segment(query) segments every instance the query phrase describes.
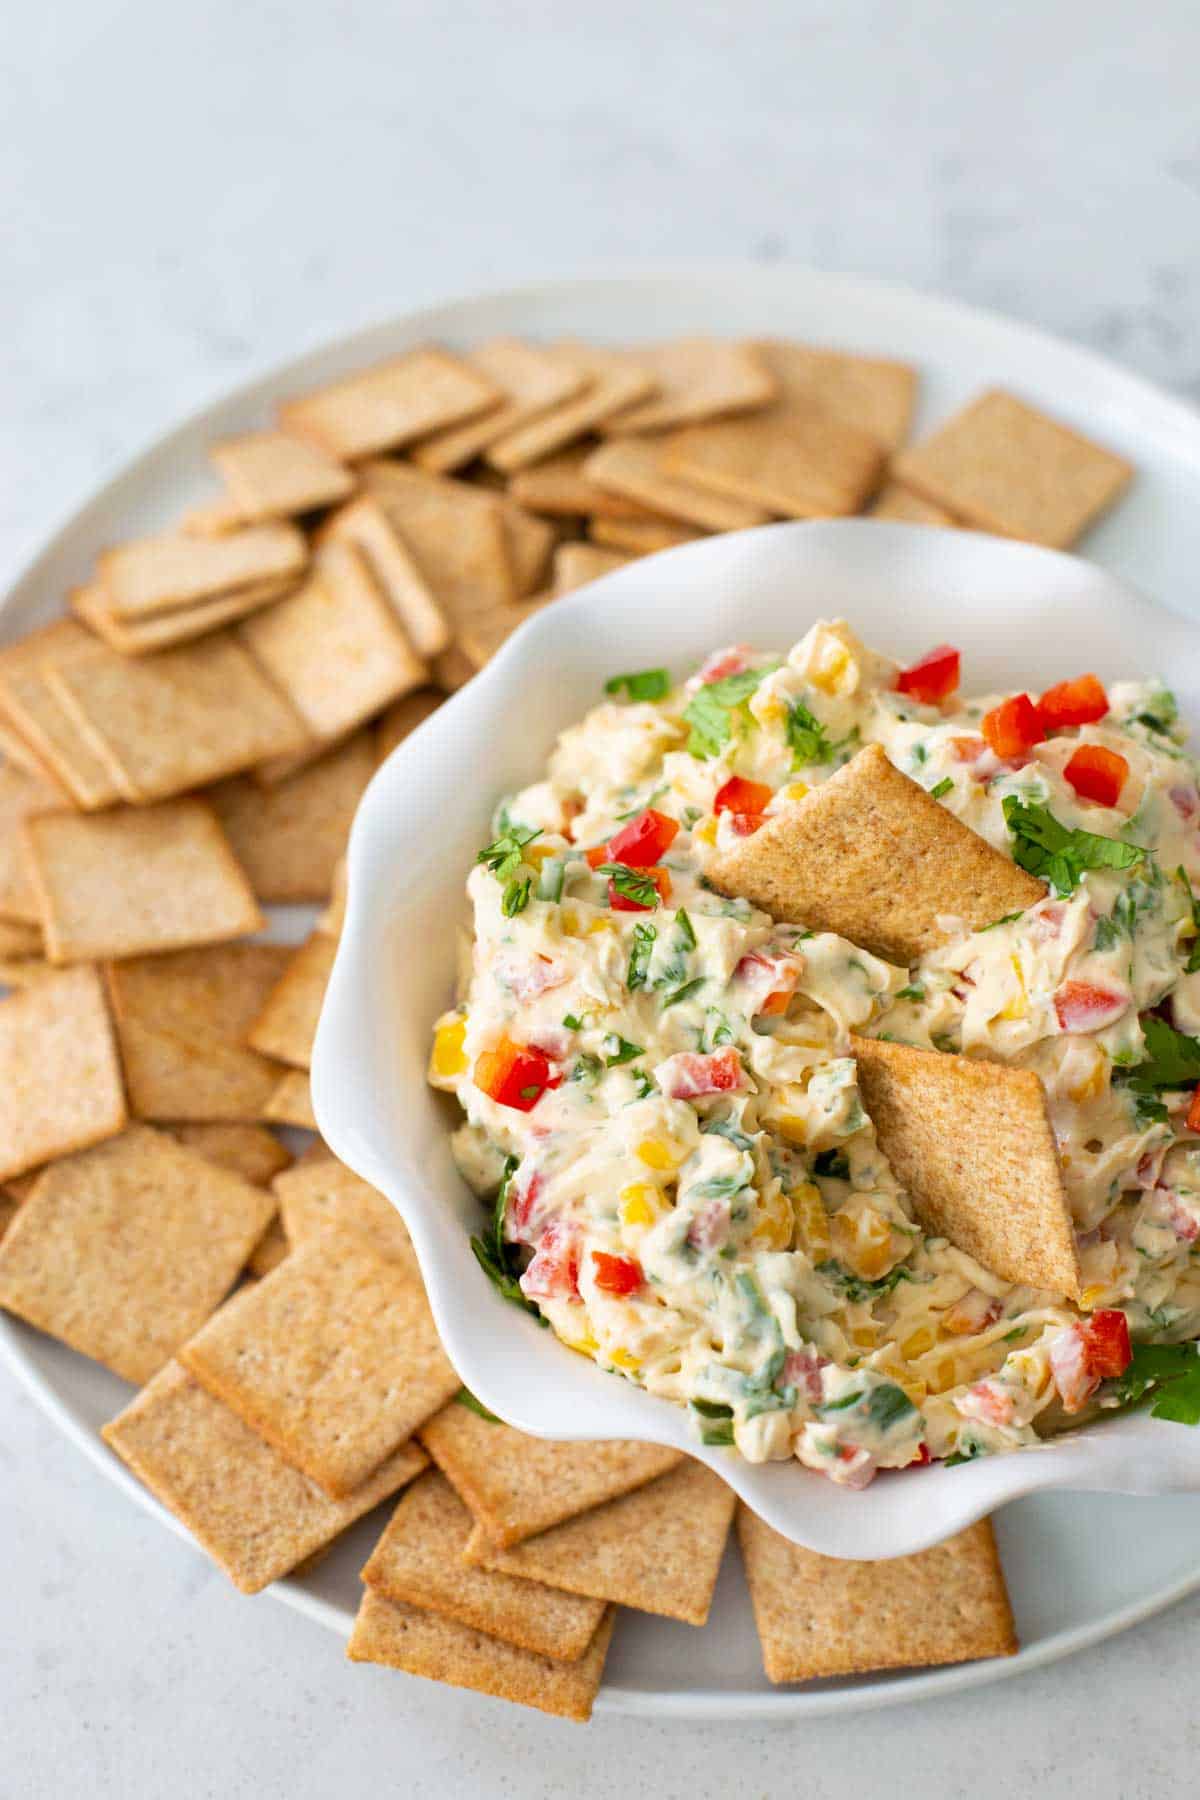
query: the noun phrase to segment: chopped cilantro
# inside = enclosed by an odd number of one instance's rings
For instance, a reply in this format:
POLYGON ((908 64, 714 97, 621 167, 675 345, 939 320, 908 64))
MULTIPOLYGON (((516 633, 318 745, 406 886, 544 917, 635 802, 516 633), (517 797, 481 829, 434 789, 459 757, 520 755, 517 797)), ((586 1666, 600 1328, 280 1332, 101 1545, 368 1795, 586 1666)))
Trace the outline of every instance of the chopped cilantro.
POLYGON ((688 981, 663 996, 661 1004, 664 1010, 688 998, 704 985, 706 978, 702 976, 688 981))
POLYGON ((702 686, 693 697, 682 715, 691 728, 686 748, 692 755, 701 758, 717 756, 732 736, 732 714, 751 697, 768 671, 765 667, 740 672, 702 686))
POLYGON ((1153 1416, 1194 1426, 1200 1423, 1200 1350, 1195 1342, 1173 1345, 1139 1345, 1134 1348, 1132 1360, 1117 1382, 1118 1399, 1127 1404, 1138 1402, 1151 1388, 1157 1391, 1150 1411, 1153 1416))
POLYGON ((496 877, 498 881, 506 882, 515 874, 523 859, 522 854, 524 847, 540 835, 540 829, 514 826, 504 832, 477 854, 477 862, 485 865, 496 877))
POLYGON ((670 690, 670 679, 668 671, 664 667, 637 672, 614 675, 605 682, 604 690, 606 694, 617 695, 624 689, 630 701, 655 701, 664 698, 670 690))
POLYGON ((531 878, 527 877, 519 882, 516 878, 509 881, 505 889, 501 904, 501 909, 504 916, 511 918, 525 909, 529 901, 531 886, 531 878))
POLYGON ((603 1045, 607 1067, 619 1066, 633 1060, 644 1053, 644 1048, 625 1039, 615 1032, 605 1037, 603 1045))
POLYGON ((725 1139, 737 1149, 744 1152, 751 1152, 753 1148, 752 1139, 743 1132, 739 1128, 731 1119, 710 1119, 701 1123, 700 1129, 703 1134, 720 1136, 725 1139))
POLYGON ((910 984, 898 990, 895 997, 902 1000, 921 1001, 925 1000, 925 988, 919 984, 910 984))
POLYGON ((1174 694, 1163 686, 1156 684, 1152 700, 1141 713, 1134 715, 1134 720, 1149 729, 1168 736, 1178 719, 1178 705, 1174 694))
POLYGON ((1185 870, 1180 866, 1176 871, 1177 877, 1185 888, 1191 912, 1191 919, 1197 934, 1191 944, 1184 972, 1190 974, 1200 969, 1200 901, 1196 898, 1185 870))
POLYGON ((501 1423, 498 1417, 488 1409, 464 1385, 454 1397, 455 1401, 481 1418, 493 1423, 501 1423))
POLYGON ((822 1413, 849 1409, 862 1400, 864 1390, 853 1390, 837 1399, 826 1402, 818 1408, 822 1413))
POLYGON ((507 1202, 513 1176, 518 1166, 518 1158, 510 1155, 506 1160, 487 1235, 474 1235, 470 1240, 470 1247, 478 1263, 502 1297, 533 1315, 543 1325, 547 1324, 536 1307, 521 1291, 518 1277, 510 1263, 513 1247, 507 1244, 504 1237, 504 1224, 507 1202))
POLYGON ((1145 1042, 1146 1058, 1131 1070, 1127 1078, 1128 1084, 1136 1093, 1149 1094, 1165 1089, 1187 1088, 1200 1080, 1200 1040, 1178 1032, 1155 1014, 1143 1014, 1141 1021, 1145 1042))
POLYGON ((900 1264, 878 1280, 865 1280, 852 1273, 835 1260, 828 1259, 816 1265, 816 1271, 835 1283, 851 1303, 885 1297, 891 1293, 900 1282, 915 1279, 912 1271, 900 1264))
POLYGON ((676 922, 678 938, 681 947, 686 951, 694 950, 697 945, 696 935, 689 916, 685 909, 680 908, 676 915, 676 922))
POLYGON ((916 1408, 904 1390, 894 1383, 885 1383, 870 1390, 864 1410, 868 1419, 880 1432, 886 1432, 898 1423, 916 1412, 916 1408))
POLYGON ((1068 829, 1043 806, 1023 801, 1013 794, 1003 799, 1004 816, 1013 840, 1013 856, 1018 865, 1038 877, 1047 880, 1060 896, 1074 892, 1084 871, 1094 869, 1127 869, 1145 858, 1144 848, 1079 829, 1068 829))
POLYGON ((574 1083, 590 1083, 599 1077, 603 1066, 599 1058, 591 1053, 585 1052, 580 1055, 572 1067, 569 1078, 574 1083))
POLYGON ((655 927, 645 923, 637 923, 633 930, 633 943, 631 948, 625 985, 632 991, 643 988, 647 985, 648 970, 657 934, 655 927))
POLYGON ((608 877, 616 894, 641 907, 652 909, 659 905, 660 895, 651 875, 642 870, 615 863, 599 864, 598 875, 608 877))
POLYGON ((561 1022, 563 1027, 568 1030, 577 1031, 582 1029, 582 1020, 576 1015, 569 1013, 564 1015, 561 1022))
POLYGON ((653 1083, 648 1074, 643 1070, 632 1070, 631 1074, 635 1085, 635 1099, 642 1099, 648 1097, 653 1091, 653 1083))
POLYGON ((981 931, 990 931, 1011 923, 1023 916, 1021 911, 1016 911, 1002 916, 979 929, 981 931))
POLYGON ((929 791, 931 797, 937 800, 952 790, 954 785, 952 777, 947 776, 938 781, 929 791))
POLYGON ((710 1419, 730 1419, 733 1415, 733 1410, 731 1406, 723 1402, 717 1402, 699 1398, 693 1398, 690 1402, 692 1409, 703 1417, 710 1419))
POLYGON ((787 741, 793 753, 793 770, 812 764, 829 762, 833 757, 833 749, 820 722, 800 700, 789 703, 786 729, 787 741))
POLYGON ((731 1197, 748 1185, 746 1178, 740 1174, 713 1176, 689 1189, 691 1194, 701 1199, 719 1199, 731 1197))
POLYGON ((1003 1335, 1002 1341, 1006 1343, 1016 1342, 1026 1336, 1029 1328, 1025 1326, 1020 1326, 1003 1335))

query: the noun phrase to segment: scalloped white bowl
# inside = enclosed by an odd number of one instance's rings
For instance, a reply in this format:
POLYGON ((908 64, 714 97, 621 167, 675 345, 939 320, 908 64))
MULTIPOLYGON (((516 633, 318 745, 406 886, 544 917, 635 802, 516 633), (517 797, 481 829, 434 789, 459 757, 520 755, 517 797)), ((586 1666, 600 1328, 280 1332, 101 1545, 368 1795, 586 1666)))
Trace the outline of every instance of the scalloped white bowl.
POLYGON ((558 733, 598 701, 605 677, 624 668, 666 665, 682 677, 714 646, 738 639, 785 650, 820 616, 845 616, 866 641, 903 659, 947 639, 962 647, 967 691, 1032 686, 1092 668, 1104 679, 1160 674, 1175 688, 1187 717, 1200 717, 1200 669, 1195 628, 1081 559, 976 534, 852 520, 775 526, 711 539, 638 561, 558 602, 520 628, 489 666, 394 752, 369 786, 350 838, 347 917, 317 1036, 312 1074, 315 1114, 334 1153, 391 1199, 411 1231, 442 1342, 465 1384, 497 1415, 526 1433, 564 1439, 634 1439, 672 1445, 709 1464, 777 1531, 820 1554, 865 1559, 909 1554, 937 1542, 1015 1497, 1046 1487, 1145 1495, 1200 1490, 1200 1432, 1140 1414, 1111 1419, 1026 1452, 884 1475, 860 1493, 843 1490, 794 1463, 748 1464, 732 1450, 700 1446, 682 1409, 596 1368, 493 1292, 468 1249, 481 1209, 455 1169, 448 1144, 457 1109, 424 1082, 432 1022, 453 1001, 456 926, 467 918, 464 883, 499 797, 538 778, 558 733))

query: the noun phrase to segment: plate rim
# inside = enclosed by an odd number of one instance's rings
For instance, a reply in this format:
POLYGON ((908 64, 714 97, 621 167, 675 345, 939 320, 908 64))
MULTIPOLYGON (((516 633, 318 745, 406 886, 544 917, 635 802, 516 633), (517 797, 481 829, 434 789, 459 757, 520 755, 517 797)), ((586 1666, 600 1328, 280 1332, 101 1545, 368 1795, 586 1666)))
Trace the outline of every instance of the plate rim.
MULTIPOLYGON (((838 330, 839 302, 939 321, 954 335, 996 336, 1097 385, 1097 411, 1114 404, 1137 412, 1170 457, 1200 468, 1200 410, 1138 373, 1026 320, 904 283, 848 271, 824 270, 800 263, 680 259, 615 268, 607 264, 496 287, 486 285, 378 316, 343 332, 317 338, 202 401, 126 457, 106 478, 66 505, 48 529, 38 530, 34 551, 19 551, 16 571, 0 597, 0 624, 79 533, 101 536, 100 517, 154 473, 163 460, 232 410, 267 404, 267 395, 292 381, 301 382, 312 363, 334 361, 348 368, 391 334, 415 341, 422 332, 452 336, 476 309, 518 309, 599 297, 603 287, 618 292, 690 283, 736 290, 752 287, 820 291, 831 305, 832 337, 844 344, 856 334, 838 330)), ((603 1683, 596 1701, 596 1714, 695 1720, 772 1720, 872 1710, 980 1686, 1041 1667, 1120 1634, 1200 1590, 1200 1552, 1193 1570, 1101 1617, 1059 1630, 1013 1656, 899 1675, 884 1673, 855 1686, 757 1691, 703 1688, 671 1692, 603 1683)), ((44 1414, 104 1475, 177 1536, 195 1547, 188 1531, 123 1468, 22 1347, 17 1324, 0 1314, 0 1358, 44 1414)), ((294 1610, 345 1637, 348 1614, 287 1577, 267 1591, 294 1610)), ((1179 611, 1167 595, 1160 603, 1179 611)))

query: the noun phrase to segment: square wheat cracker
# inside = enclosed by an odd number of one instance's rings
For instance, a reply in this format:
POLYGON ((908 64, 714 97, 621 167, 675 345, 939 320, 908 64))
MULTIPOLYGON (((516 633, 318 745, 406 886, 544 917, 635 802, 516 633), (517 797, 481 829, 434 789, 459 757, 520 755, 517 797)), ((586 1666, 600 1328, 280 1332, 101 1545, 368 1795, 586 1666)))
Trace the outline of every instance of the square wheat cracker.
POLYGON ((0 1248, 0 1305, 132 1382, 144 1383, 195 1333, 228 1293, 272 1215, 273 1196, 150 1127, 135 1124, 118 1137, 55 1162, 40 1178, 0 1248))
POLYGON ((1017 1646, 1011 1610, 990 1522, 985 1519, 924 1553, 887 1560, 860 1562, 822 1557, 791 1543, 739 1504, 737 1528, 768 1680, 780 1683, 895 1668, 926 1667, 1015 1654, 1017 1646))
POLYGON ((351 1493, 457 1389, 460 1381, 442 1351, 421 1283, 404 1265, 379 1256, 349 1233, 329 1232, 293 1252, 264 1280, 234 1297, 179 1353, 184 1366, 212 1393, 334 1498, 351 1493))
POLYGON ((312 440, 338 461, 354 461, 403 445, 493 409, 503 401, 500 391, 467 362, 433 345, 419 347, 282 404, 277 411, 283 429, 312 440))
POLYGON ((1075 1231, 1044 1087, 1037 1072, 892 1042, 852 1038, 861 1095, 882 1149, 927 1231, 946 1238, 1005 1280, 1079 1298, 1081 1282, 1075 1231))
POLYGON ((718 492, 678 475, 665 465, 660 441, 631 438, 608 442, 592 453, 584 467, 585 475, 597 484, 634 499, 657 514, 709 531, 739 530, 769 522, 770 511, 739 496, 718 492))
POLYGON ((267 580, 300 575, 308 561, 308 548, 303 533, 291 524, 273 523, 246 527, 208 538, 178 532, 131 542, 101 554, 96 564, 109 612, 119 620, 138 619, 227 594, 267 580))
POLYGON ((263 1107, 263 1118, 274 1123, 288 1125, 312 1131, 319 1129, 312 1104, 310 1085, 306 1071, 289 1069, 282 1074, 263 1107))
POLYGON ((273 1186, 289 1242, 295 1247, 307 1244, 330 1228, 355 1233, 378 1254, 400 1262, 419 1279, 419 1269, 408 1231, 396 1208, 382 1194, 333 1157, 328 1155, 300 1163, 281 1173, 273 1186))
POLYGON ((1046 894, 1043 885, 961 822, 914 781, 895 768, 880 745, 870 743, 823 785, 712 860, 706 873, 718 890, 748 899, 777 919, 836 933, 905 968, 945 940, 938 917, 957 917, 972 931, 1037 903, 1046 894))
POLYGON ((605 1603, 532 1581, 464 1563, 463 1552, 473 1527, 473 1517, 441 1472, 432 1469, 415 1484, 397 1507, 361 1574, 365 1586, 392 1602, 412 1605, 450 1618, 504 1642, 566 1663, 583 1656, 601 1621, 605 1603))
POLYGON ((225 940, 262 929, 264 922, 249 885, 210 807, 195 799, 177 799, 153 807, 124 809, 86 816, 58 812, 40 815, 25 822, 25 833, 41 907, 48 959, 56 964, 122 957, 225 940))
POLYGON ((496 441, 528 425, 554 407, 576 397, 587 386, 587 375, 544 348, 513 338, 501 337, 489 340, 467 353, 466 360, 505 396, 501 404, 478 419, 437 434, 414 447, 411 457, 419 466, 436 473, 446 473, 465 466, 496 441))
POLYGON ((318 928, 294 954, 247 1034, 247 1043, 262 1054, 307 1070, 310 1066, 316 1030, 337 947, 336 940, 318 928))
POLYGON ((272 1132, 260 1125, 235 1123, 182 1122, 164 1127, 180 1143, 255 1185, 268 1186, 276 1176, 291 1166, 293 1159, 290 1152, 272 1132))
POLYGON ((1068 548, 1119 497, 1133 476, 1128 461, 1001 389, 983 393, 934 432, 929 438, 898 455, 892 469, 900 481, 977 528, 1055 548, 1068 548))
POLYGON ((681 1453, 661 1446, 621 1442, 578 1443, 535 1439, 498 1421, 486 1419, 455 1402, 424 1422, 420 1434, 423 1442, 494 1544, 507 1547, 639 1486, 675 1467, 682 1459, 681 1453))
POLYGON ((375 751, 377 763, 381 763, 398 745, 442 704, 444 697, 437 689, 429 687, 415 691, 395 702, 384 712, 375 725, 375 751))
POLYGON ((465 617, 518 597, 504 503, 499 496, 466 483, 434 475, 397 461, 379 460, 367 464, 363 470, 364 486, 383 508, 393 528, 415 560, 437 602, 454 627, 465 617))
POLYGON ((640 519, 656 516, 652 510, 627 497, 602 488, 583 475, 584 464, 597 447, 595 439, 587 441, 515 473, 509 481, 508 492, 514 500, 533 512, 570 520, 579 518, 640 519))
POLYGON ((292 1247, 278 1213, 270 1222, 248 1259, 245 1273, 260 1279, 273 1271, 289 1255, 292 1247))
POLYGON ((264 903, 324 902, 330 895, 334 872, 345 847, 357 808, 376 765, 374 740, 368 731, 360 731, 290 778, 268 787, 242 776, 214 787, 207 795, 259 900, 264 903))
POLYGON ((890 359, 845 352, 778 339, 759 340, 755 346, 783 390, 808 392, 825 410, 874 437, 888 452, 898 449, 907 437, 917 392, 918 374, 914 366, 890 359))
POLYGON ((399 695, 426 682, 427 670, 357 550, 346 544, 327 542, 316 551, 310 576, 298 590, 268 610, 248 619, 238 629, 244 643, 289 700, 318 742, 343 737, 399 695))
POLYGON ((449 623, 411 552, 396 530, 376 495, 364 494, 328 518, 322 530, 322 539, 350 544, 360 552, 377 584, 399 618, 414 649, 424 660, 436 656, 447 648, 452 638, 449 623))
POLYGON ((547 595, 543 600, 533 599, 498 608, 491 613, 466 621, 460 629, 460 645, 463 652, 476 667, 483 667, 515 631, 544 608, 554 596, 547 595))
POLYGON ((0 1181, 115 1135, 123 1129, 128 1117, 117 1048, 100 978, 91 967, 50 975, 24 992, 0 1001, 0 1181))
POLYGON ((428 1461, 416 1443, 403 1444, 366 1483, 340 1501, 334 1501, 246 1427, 236 1415, 212 1397, 174 1361, 164 1367, 122 1413, 101 1429, 105 1442, 188 1531, 242 1593, 255 1594, 291 1570, 416 1476, 428 1461))
POLYGON ((649 371, 658 389, 653 397, 607 421, 603 428, 608 435, 660 432, 688 424, 755 410, 774 400, 778 384, 759 348, 750 342, 703 337, 674 339, 641 346, 624 353, 633 366, 649 371))
POLYGON ((494 470, 509 475, 569 446, 648 397, 656 389, 653 375, 620 352, 607 351, 572 340, 553 346, 551 353, 570 369, 585 375, 589 384, 583 392, 487 447, 485 459, 494 470))
POLYGON ((235 622, 281 598, 298 584, 299 575, 253 583, 229 594, 179 607, 167 612, 131 620, 120 620, 109 610, 104 587, 97 581, 72 590, 68 599, 73 611, 94 630, 108 647, 123 656, 144 656, 189 642, 235 622))
POLYGON ((351 1661, 376 1663, 584 1723, 589 1718, 599 1686, 615 1620, 615 1609, 609 1609, 583 1657, 567 1664, 509 1645, 453 1620, 406 1605, 397 1605, 368 1590, 363 1598, 346 1651, 351 1661))
POLYGON ((268 758, 297 752, 309 739, 307 728, 234 634, 225 632, 136 660, 111 651, 48 671, 47 682, 90 745, 112 770, 115 779, 140 802, 162 800, 237 772, 268 758))
POLYGON ((922 524, 947 528, 955 527, 959 522, 946 510, 926 500, 912 490, 888 478, 866 510, 867 516, 877 519, 922 524))
MULTIPOLYGON (((109 766, 82 737, 77 721, 68 714, 40 668, 0 670, 0 703, 16 731, 28 741, 34 754, 81 809, 101 810, 120 800, 133 798, 129 785, 118 780, 109 766)), ((98 639, 94 641, 96 654, 103 650, 98 639)))
POLYGON ((626 553, 583 542, 568 542, 560 545, 554 555, 552 581, 552 592, 557 597, 583 586, 630 563, 634 558, 626 553))
POLYGON ((260 1119, 281 1075, 280 1066, 245 1044, 246 1034, 292 957, 288 946, 263 943, 233 943, 131 958, 109 964, 106 972, 131 1108, 136 1116, 157 1121, 251 1125, 260 1119))
POLYGON ((44 783, 17 771, 7 764, 0 764, 0 922, 33 930, 40 922, 40 907, 27 865, 23 844, 22 827, 25 818, 59 807, 61 803, 44 783))
POLYGON ((572 1592, 703 1627, 707 1619, 736 1503, 734 1491, 705 1466, 687 1457, 680 1466, 624 1496, 611 1500, 505 1550, 491 1545, 481 1526, 475 1526, 464 1552, 467 1561, 572 1592))
POLYGON ((336 504, 350 496, 356 484, 353 474, 311 442, 278 431, 266 430, 226 440, 210 448, 209 454, 227 488, 234 509, 243 520, 256 521, 292 516, 336 504))
POLYGON ((624 550, 635 556, 651 554, 701 539, 707 533, 669 520, 652 517, 625 520, 600 517, 589 522, 588 533, 590 540, 602 546, 624 550))
POLYGON ((434 660, 431 671, 435 682, 446 696, 453 694, 468 682, 477 672, 477 667, 457 645, 452 645, 450 649, 434 660))

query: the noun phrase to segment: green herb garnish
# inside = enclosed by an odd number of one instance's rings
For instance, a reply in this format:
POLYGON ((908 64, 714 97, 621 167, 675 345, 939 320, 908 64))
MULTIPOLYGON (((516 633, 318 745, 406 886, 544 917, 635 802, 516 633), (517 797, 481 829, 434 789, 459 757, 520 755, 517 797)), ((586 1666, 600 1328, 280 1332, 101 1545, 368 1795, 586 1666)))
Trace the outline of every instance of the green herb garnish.
POLYGON ((1139 1345, 1134 1348, 1132 1360, 1117 1382, 1117 1394, 1123 1404, 1137 1403, 1149 1390, 1156 1390, 1151 1410, 1153 1416, 1194 1426, 1200 1423, 1200 1350, 1195 1342, 1173 1345, 1139 1345))
POLYGON ((732 714, 751 697, 769 670, 762 668, 737 673, 702 686, 693 697, 682 715, 691 728, 687 748, 692 755, 701 758, 717 756, 732 736, 732 714))
POLYGON ((848 1301, 853 1303, 885 1297, 890 1294, 901 1281, 910 1281, 915 1279, 911 1270, 900 1264, 886 1275, 876 1280, 871 1281, 860 1278, 835 1260, 828 1259, 816 1265, 816 1271, 824 1275, 838 1287, 848 1301))
POLYGON ((540 835, 540 829, 514 826, 504 832, 477 854, 477 862, 483 864, 502 882, 506 882, 515 874, 523 859, 522 852, 528 844, 540 835))
POLYGON ((1149 1013, 1141 1017, 1146 1053, 1144 1060, 1130 1071, 1126 1078, 1128 1086, 1138 1093, 1151 1094, 1164 1089, 1177 1089, 1192 1086, 1200 1079, 1200 1040, 1178 1032, 1155 1014, 1149 1013))
POLYGON ((668 671, 662 668, 615 675, 604 683, 605 694, 618 695, 623 689, 631 701, 658 701, 669 693, 671 684, 668 671))
POLYGON ((564 1028, 569 1030, 576 1031, 582 1029, 582 1020, 574 1014, 570 1013, 563 1015, 561 1023, 564 1028))
POLYGON ((644 871, 623 864, 607 863, 599 865, 598 874, 609 878, 615 893, 636 905, 648 909, 656 908, 660 902, 660 895, 652 877, 644 871))
POLYGON ((501 904, 501 909, 504 916, 511 918, 525 909, 530 898, 531 878, 527 877, 522 880, 513 879, 509 881, 505 889, 501 904))
POLYGON ((820 722, 802 702, 795 700, 789 703, 786 728, 787 741, 793 753, 793 770, 812 764, 831 762, 834 751, 820 722))
POLYGON ((488 1409, 464 1386, 454 1396, 455 1401, 479 1417, 493 1423, 501 1423, 498 1417, 488 1409))
POLYGON ((1192 973, 1200 969, 1200 901, 1196 898, 1185 870, 1180 865, 1176 873, 1186 892, 1191 913, 1191 919, 1197 934, 1191 945, 1185 967, 1185 973, 1192 973))
POLYGON ((661 1005, 664 1010, 688 998, 705 984, 706 977, 701 976, 688 981, 663 996, 661 1005))
POLYGON ((919 984, 911 984, 897 991, 896 995, 897 999, 916 1001, 923 1001, 925 997, 925 988, 919 984))
POLYGON ((1143 860, 1147 852, 1141 847, 1079 829, 1067 829, 1043 806, 1009 795, 1002 800, 1005 820, 1013 839, 1013 858, 1021 868, 1050 883, 1059 896, 1073 893, 1085 871, 1100 869, 1124 870, 1143 860))
POLYGON ((931 797, 937 800, 953 789, 953 779, 947 776, 938 781, 929 791, 931 797))
POLYGON ((644 1053, 644 1047, 630 1042, 615 1032, 605 1037, 603 1044, 606 1065, 610 1068, 628 1063, 644 1053))
POLYGON ((678 941, 681 948, 686 951, 694 950, 697 945, 697 941, 693 926, 687 911, 681 908, 676 915, 676 921, 678 941))
POLYGON ((631 948, 625 985, 633 992, 646 986, 649 967, 657 934, 655 927, 645 923, 637 923, 633 929, 633 943, 631 948))

